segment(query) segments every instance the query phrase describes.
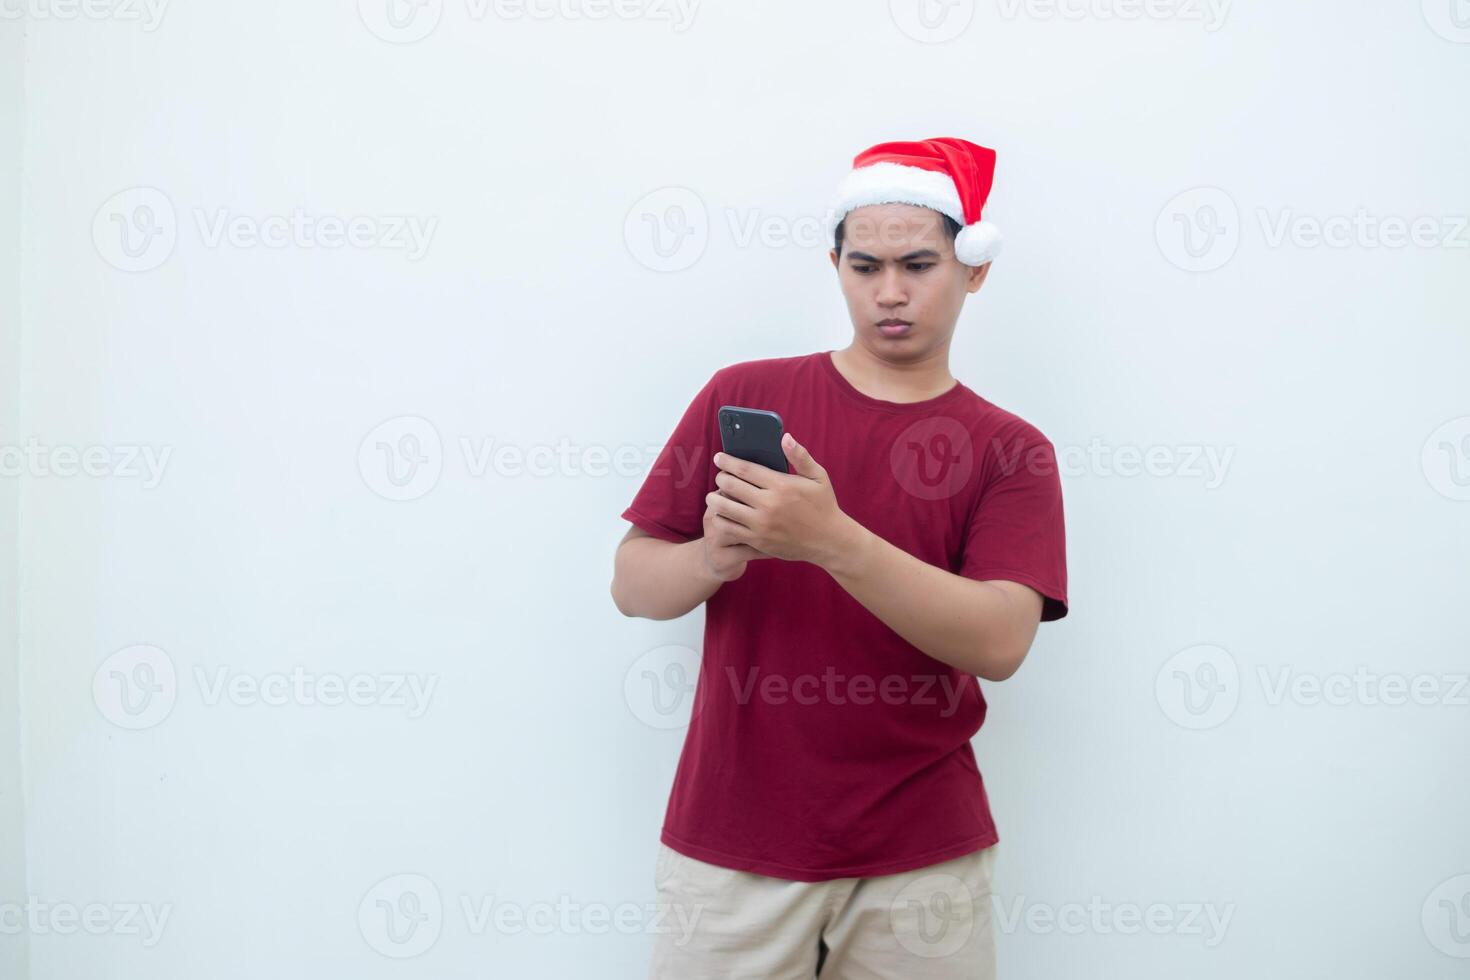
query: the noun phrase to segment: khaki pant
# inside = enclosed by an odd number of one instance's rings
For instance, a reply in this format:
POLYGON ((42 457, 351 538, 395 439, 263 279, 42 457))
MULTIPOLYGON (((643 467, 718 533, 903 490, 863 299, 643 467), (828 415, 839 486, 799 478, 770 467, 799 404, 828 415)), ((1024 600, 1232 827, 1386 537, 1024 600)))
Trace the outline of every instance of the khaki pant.
POLYGON ((991 888, 995 845, 930 866, 896 874, 810 883, 775 878, 709 864, 676 851, 660 841, 654 878, 663 921, 655 933, 651 980, 870 980, 994 980, 996 967, 991 888))

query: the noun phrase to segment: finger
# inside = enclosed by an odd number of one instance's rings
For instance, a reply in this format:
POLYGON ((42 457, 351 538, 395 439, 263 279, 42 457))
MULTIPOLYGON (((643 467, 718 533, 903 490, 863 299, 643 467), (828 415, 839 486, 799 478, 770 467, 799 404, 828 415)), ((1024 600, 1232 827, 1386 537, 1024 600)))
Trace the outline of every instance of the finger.
POLYGON ((749 560, 768 559, 772 557, 747 544, 737 544, 733 545, 725 546, 736 557, 745 560, 749 560))
POLYGON ((734 475, 720 471, 715 476, 715 482, 725 497, 752 507, 758 503, 759 488, 734 475))
POLYGON ((767 467, 723 453, 717 453, 714 458, 716 466, 723 471, 729 473, 758 488, 764 488, 770 485, 773 477, 777 476, 776 472, 767 467))
POLYGON ((711 527, 707 535, 712 542, 718 546, 725 547, 740 545, 751 545, 754 536, 751 529, 735 521, 717 514, 711 516, 711 527))
POLYGON ((731 497, 724 495, 719 491, 712 491, 706 497, 707 508, 713 510, 717 515, 725 517, 744 526, 750 526, 757 512, 751 507, 731 497))
POLYGON ((782 447, 794 473, 809 479, 820 480, 824 474, 824 470, 816 461, 805 447, 798 443, 790 433, 784 433, 782 440, 782 447))

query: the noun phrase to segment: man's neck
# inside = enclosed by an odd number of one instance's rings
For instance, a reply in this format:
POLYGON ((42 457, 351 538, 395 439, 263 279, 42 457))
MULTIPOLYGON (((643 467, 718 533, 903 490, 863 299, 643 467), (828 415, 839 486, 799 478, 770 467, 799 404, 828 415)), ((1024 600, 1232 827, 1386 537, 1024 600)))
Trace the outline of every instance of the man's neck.
POLYGON ((860 392, 872 398, 899 403, 924 401, 942 395, 957 383, 949 371, 947 346, 928 357, 910 361, 896 362, 879 357, 855 342, 846 348, 832 351, 833 366, 860 392))

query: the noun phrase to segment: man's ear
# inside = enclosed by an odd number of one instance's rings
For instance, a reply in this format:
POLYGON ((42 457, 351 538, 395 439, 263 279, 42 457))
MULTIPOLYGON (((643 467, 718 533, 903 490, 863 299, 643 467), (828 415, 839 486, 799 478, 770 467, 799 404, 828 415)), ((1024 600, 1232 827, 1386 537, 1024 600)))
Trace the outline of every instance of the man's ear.
POLYGON ((989 270, 991 266, 991 262, 986 262, 984 265, 970 269, 967 287, 967 292, 974 293, 978 291, 983 284, 988 275, 989 270))
POLYGON ((835 248, 830 250, 830 258, 834 268, 839 268, 839 253, 835 248))

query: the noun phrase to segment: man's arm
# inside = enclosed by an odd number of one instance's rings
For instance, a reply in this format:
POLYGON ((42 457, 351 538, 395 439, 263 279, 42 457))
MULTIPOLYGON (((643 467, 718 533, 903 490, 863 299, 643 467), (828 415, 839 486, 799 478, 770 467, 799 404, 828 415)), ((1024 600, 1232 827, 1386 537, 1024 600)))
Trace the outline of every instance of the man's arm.
POLYGON ((713 594, 724 582, 713 575, 705 560, 705 544, 702 538, 676 544, 653 536, 633 525, 617 547, 611 593, 618 610, 626 616, 662 620, 674 619, 685 615, 713 594))
POLYGON ((1005 580, 977 581, 927 563, 888 542, 847 517, 837 548, 819 563, 852 596, 899 635, 927 655, 982 679, 999 682, 1013 675, 1027 655, 1038 628, 1043 608, 1043 597, 1030 587, 1005 580))

